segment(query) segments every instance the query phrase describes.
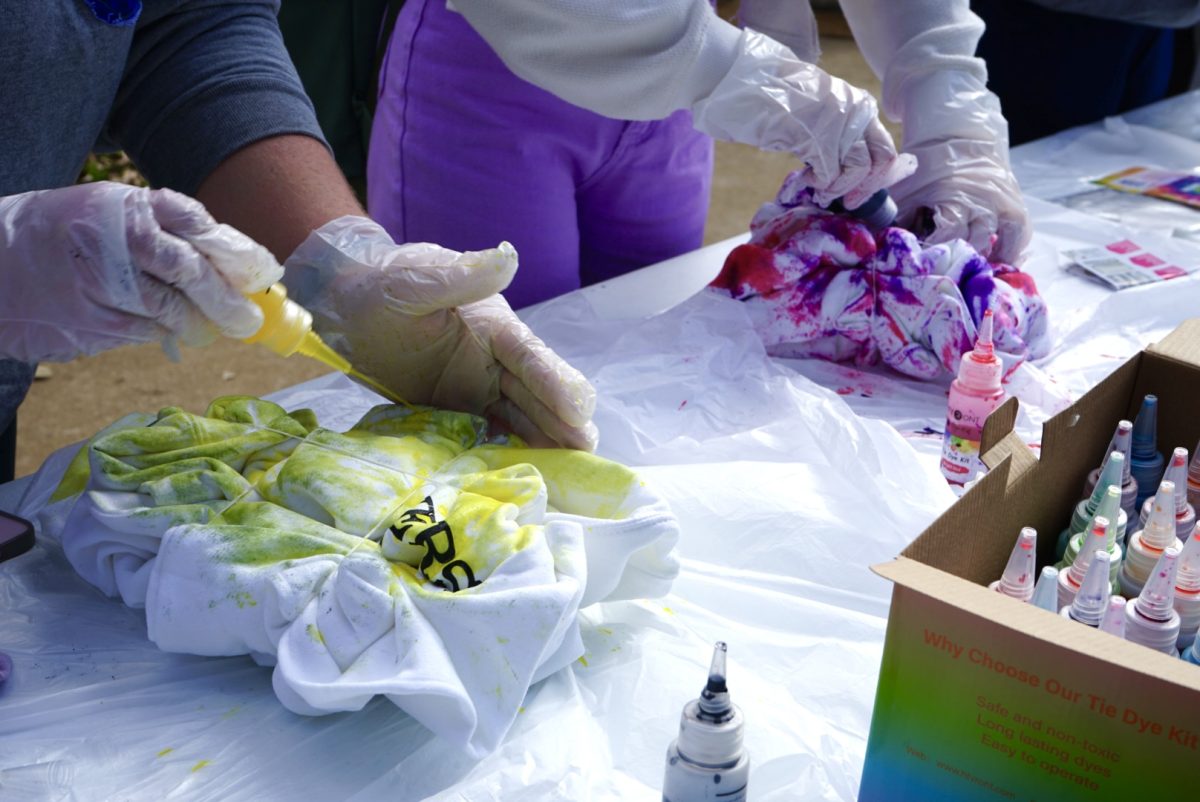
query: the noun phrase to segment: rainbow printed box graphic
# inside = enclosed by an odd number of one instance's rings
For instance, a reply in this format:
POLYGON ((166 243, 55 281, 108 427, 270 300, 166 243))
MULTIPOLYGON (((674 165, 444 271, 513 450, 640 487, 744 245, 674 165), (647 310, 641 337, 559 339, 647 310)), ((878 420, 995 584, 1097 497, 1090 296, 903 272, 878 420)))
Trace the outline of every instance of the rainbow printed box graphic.
MULTIPOLYGON (((942 587, 942 599, 899 585, 894 596, 859 800, 1038 800, 1167 799, 1184 786, 1200 767, 1200 669, 996 594, 973 603, 957 594, 991 593, 964 581, 965 588, 942 587), (1158 676, 1196 674, 1191 685, 1158 676), (1012 608, 989 618, 989 606, 1012 608)), ((915 570, 903 569, 894 577, 898 583, 940 582, 935 570, 922 565, 915 570)))
POLYGON ((982 442, 990 472, 894 560, 872 569, 895 584, 859 799, 863 802, 1018 799, 1022 802, 1065 802, 1069 800, 1156 800, 1177 797, 1200 773, 1200 668, 988 590, 985 584, 999 577, 1022 525, 1038 529, 1038 565, 1053 564, 1054 535, 1062 529, 1081 493, 1087 472, 1099 463, 1115 422, 1134 413, 1145 392, 1159 394, 1159 442, 1197 442, 1200 424, 1200 320, 1193 320, 1126 364, 1064 412, 1044 424, 1041 459, 1036 458, 1012 431, 1017 405, 1012 399, 989 417, 982 442))

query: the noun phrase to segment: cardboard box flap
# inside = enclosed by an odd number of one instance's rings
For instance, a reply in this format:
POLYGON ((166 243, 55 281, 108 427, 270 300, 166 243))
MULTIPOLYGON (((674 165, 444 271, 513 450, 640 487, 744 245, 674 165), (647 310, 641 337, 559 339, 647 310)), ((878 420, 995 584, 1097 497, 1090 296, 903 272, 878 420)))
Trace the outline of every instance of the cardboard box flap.
POLYGON ((1001 462, 1011 457, 1012 463, 1009 468, 1009 482, 1013 482, 1037 464, 1037 459, 1032 452, 1014 431, 1019 406, 1017 398, 1013 397, 1006 400, 1001 406, 991 413, 985 422, 981 439, 981 458, 988 469, 994 469, 1001 462))
MULTIPOLYGON (((1125 363, 1097 385, 1098 391, 1086 395, 1067 408, 1043 423, 1041 460, 1052 467, 1053 472, 1066 471, 1069 465, 1077 461, 1081 451, 1087 454, 1086 463, 1091 468, 1099 467, 1105 456, 1104 451, 1113 434, 1116 423, 1123 417, 1142 361, 1140 356, 1125 363)), ((1082 477, 1077 477, 1078 492, 1082 493, 1082 477)))
POLYGON ((1200 367, 1200 318, 1193 318, 1184 322, 1161 341, 1149 346, 1146 350, 1151 353, 1171 359, 1193 367, 1200 367))
POLYGON ((1111 635, 1028 605, 1019 603, 983 587, 911 559, 901 556, 890 562, 872 566, 872 571, 902 587, 934 598, 941 602, 1055 646, 1077 652, 1125 671, 1146 671, 1156 678, 1191 692, 1200 692, 1200 672, 1196 666, 1128 641, 1113 639, 1111 635))
MULTIPOLYGON (((1159 398, 1157 448, 1168 460, 1174 447, 1180 446, 1192 451, 1200 437, 1200 417, 1196 413, 1196 399, 1200 398, 1200 370, 1181 364, 1177 357, 1147 350, 1140 358, 1141 363, 1135 387, 1128 402, 1126 417, 1133 419, 1139 410, 1145 394, 1156 394, 1159 398)), ((1200 359, 1200 351, 1191 358, 1200 359)), ((1200 349, 1200 342, 1194 346, 1200 349)))
MULTIPOLYGON (((975 536, 979 528, 979 521, 991 511, 1009 506, 1011 457, 1006 456, 1000 463, 993 466, 972 488, 901 552, 901 556, 919 561, 928 566, 979 582, 991 581, 990 570, 981 567, 991 565, 998 559, 1006 560, 1012 544, 997 546, 995 540, 975 536), (1003 554, 998 553, 997 548, 1003 549, 1003 554)), ((1015 537, 1019 528, 1013 530, 1015 537)), ((1019 444, 1027 453, 1028 449, 1019 444)))

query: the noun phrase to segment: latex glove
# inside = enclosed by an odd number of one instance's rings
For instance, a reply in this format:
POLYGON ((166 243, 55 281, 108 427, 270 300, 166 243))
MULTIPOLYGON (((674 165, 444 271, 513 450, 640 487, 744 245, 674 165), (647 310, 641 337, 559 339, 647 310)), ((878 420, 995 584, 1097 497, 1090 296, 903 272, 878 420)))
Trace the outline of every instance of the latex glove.
POLYGON ((742 33, 733 66, 710 94, 692 106, 694 127, 716 138, 753 145, 766 150, 791 152, 806 165, 800 180, 814 190, 814 198, 822 207, 841 197, 847 209, 854 209, 877 191, 912 173, 917 160, 897 153, 891 136, 879 121, 875 101, 869 94, 796 57, 792 51, 760 33, 748 29, 742 33))
POLYGON ((918 233, 930 245, 962 238, 992 262, 1016 263, 1030 239, 1031 230, 1027 212, 1008 159, 1007 125, 1000 112, 999 101, 971 74, 960 72, 944 72, 931 75, 906 100, 906 118, 926 116, 910 134, 906 122, 905 149, 917 156, 920 166, 917 172, 891 189, 901 213, 897 223, 918 233))
POLYGON ((1007 129, 997 98, 986 89, 986 64, 974 54, 985 24, 970 11, 969 0, 840 0, 840 5, 866 60, 881 79, 884 113, 903 124, 903 150, 916 156, 919 164, 917 172, 890 190, 901 212, 897 223, 916 232, 931 245, 962 237, 991 261, 1014 262, 1028 242, 1031 230, 1018 187, 1009 167, 1007 129))
POLYGON ((215 222, 199 202, 170 190, 153 190, 106 182, 0 197, 0 356, 26 361, 64 361, 129 343, 161 341, 171 354, 177 341, 196 346, 210 341, 218 331, 232 337, 249 337, 263 325, 260 310, 244 296, 267 288, 281 277, 283 270, 268 251, 233 228, 215 222))
POLYGON ((593 451, 598 436, 592 420, 596 392, 583 376, 555 354, 520 321, 499 293, 509 284, 517 268, 517 253, 507 242, 492 250, 461 253, 426 243, 397 245, 382 227, 365 217, 347 216, 329 222, 309 236, 286 261, 289 294, 313 313, 316 332, 360 371, 410 402, 493 416, 534 445, 558 444, 593 451))

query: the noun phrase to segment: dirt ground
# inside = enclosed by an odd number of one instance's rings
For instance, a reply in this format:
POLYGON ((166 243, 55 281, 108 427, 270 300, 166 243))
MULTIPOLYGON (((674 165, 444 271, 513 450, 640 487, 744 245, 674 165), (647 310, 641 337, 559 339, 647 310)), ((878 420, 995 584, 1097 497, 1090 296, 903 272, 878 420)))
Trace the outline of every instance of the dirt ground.
MULTIPOLYGON (((20 476, 34 471, 52 451, 86 438, 122 415, 134 411, 154 411, 165 406, 175 406, 201 412, 214 397, 231 394, 261 395, 327 373, 325 367, 300 357, 285 360, 257 347, 221 340, 203 349, 184 350, 182 362, 172 364, 157 345, 128 347, 63 364, 50 365, 51 377, 36 381, 19 414, 16 474, 20 476)), ((797 164, 791 156, 763 152, 747 146, 718 143, 712 198, 705 234, 706 245, 744 232, 757 207, 775 193, 783 177, 797 164)), ((878 95, 879 85, 851 40, 844 37, 844 23, 835 17, 821 20, 823 56, 821 64, 826 70, 878 95)))

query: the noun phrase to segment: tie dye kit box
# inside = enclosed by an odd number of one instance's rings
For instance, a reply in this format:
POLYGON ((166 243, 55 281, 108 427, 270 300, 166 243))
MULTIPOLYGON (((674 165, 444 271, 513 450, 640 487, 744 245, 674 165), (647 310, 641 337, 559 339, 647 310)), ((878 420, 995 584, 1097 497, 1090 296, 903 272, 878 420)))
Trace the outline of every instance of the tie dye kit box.
POLYGON ((1200 319, 1194 319, 1133 358, 1070 407, 1045 423, 1040 460, 1012 431, 1018 405, 1011 399, 988 419, 983 442, 989 473, 891 562, 874 566, 873 571, 895 583, 859 801, 1002 800, 1038 801, 1168 799, 1192 785, 1200 765, 1200 667, 989 591, 986 584, 1000 577, 1022 525, 1038 529, 1038 568, 1053 563, 1055 540, 1082 495, 1086 474, 1100 463, 1117 420, 1133 418, 1145 393, 1159 397, 1158 448, 1168 454, 1179 444, 1191 449, 1200 437, 1200 319))

